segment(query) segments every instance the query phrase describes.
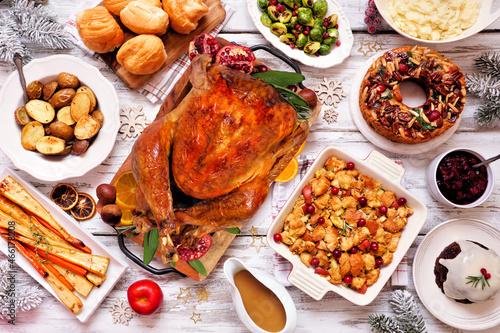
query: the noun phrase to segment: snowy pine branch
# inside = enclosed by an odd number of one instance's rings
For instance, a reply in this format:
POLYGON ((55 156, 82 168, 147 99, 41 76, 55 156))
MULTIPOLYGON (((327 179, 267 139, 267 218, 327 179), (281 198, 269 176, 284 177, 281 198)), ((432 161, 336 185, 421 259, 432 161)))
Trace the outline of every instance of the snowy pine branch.
POLYGON ((29 50, 21 43, 21 37, 18 31, 18 27, 13 16, 6 11, 0 11, 0 61, 11 62, 13 61, 13 55, 17 53, 21 54, 27 63, 31 58, 31 54, 29 50))
POLYGON ((486 74, 500 78, 500 54, 492 52, 483 52, 475 61, 475 66, 479 69, 481 73, 486 74))
POLYGON ((44 17, 51 20, 55 22, 57 21, 56 15, 52 12, 45 6, 37 4, 36 1, 30 0, 11 0, 10 5, 12 14, 21 22, 23 14, 26 14, 30 16, 37 17, 44 17))
POLYGON ((496 99, 487 99, 477 110, 474 114, 477 121, 480 125, 484 125, 496 119, 500 119, 500 100, 496 99))
POLYGON ((369 314, 369 321, 371 328, 372 332, 379 333, 405 333, 400 328, 398 324, 394 319, 383 314, 369 314))
POLYGON ((31 16, 26 13, 21 16, 22 19, 20 29, 22 37, 38 44, 41 44, 56 49, 64 49, 69 48, 72 44, 64 31, 63 26, 53 20, 42 17, 31 16))
POLYGON ((484 74, 478 74, 475 73, 466 75, 467 90, 471 93, 476 95, 482 98, 495 98, 500 96, 500 77, 495 77, 490 75, 484 74))

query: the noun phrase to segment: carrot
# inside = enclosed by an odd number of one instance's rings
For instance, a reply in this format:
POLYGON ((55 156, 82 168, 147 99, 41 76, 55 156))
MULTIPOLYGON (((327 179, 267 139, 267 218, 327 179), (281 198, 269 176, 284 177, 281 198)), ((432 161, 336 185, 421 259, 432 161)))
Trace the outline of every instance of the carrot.
POLYGON ((0 232, 2 233, 2 238, 3 238, 8 242, 10 242, 14 244, 17 251, 23 255, 32 265, 43 278, 47 278, 48 274, 42 266, 41 263, 36 260, 35 256, 32 256, 29 252, 21 243, 16 240, 8 240, 8 232, 5 228, 0 228, 0 232))
POLYGON ((48 270, 54 275, 56 276, 58 280, 62 283, 71 291, 75 290, 74 289, 72 285, 67 281, 65 277, 56 270, 51 264, 47 263, 44 264, 44 267, 48 270))
POLYGON ((92 250, 87 246, 84 244, 82 245, 78 244, 74 244, 72 245, 84 252, 89 253, 87 254, 92 254, 92 250))
POLYGON ((87 272, 88 271, 84 268, 80 266, 65 260, 49 253, 45 252, 41 250, 35 250, 35 248, 29 245, 24 245, 33 251, 39 256, 45 259, 48 259, 54 263, 59 265, 76 274, 84 276, 87 272))

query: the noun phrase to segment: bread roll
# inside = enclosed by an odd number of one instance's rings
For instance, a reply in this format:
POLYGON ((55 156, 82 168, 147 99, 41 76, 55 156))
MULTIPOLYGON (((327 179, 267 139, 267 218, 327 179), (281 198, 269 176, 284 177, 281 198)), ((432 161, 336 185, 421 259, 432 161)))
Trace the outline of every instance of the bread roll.
POLYGON ((120 16, 121 22, 132 31, 138 34, 149 34, 164 35, 168 27, 169 21, 168 15, 163 9, 142 3, 139 1, 132 1, 121 11, 120 16))
POLYGON ((107 9, 112 13, 118 16, 119 16, 121 12, 130 2, 135 1, 139 1, 145 4, 146 4, 160 8, 161 8, 161 1, 159 0, 104 0, 104 3, 107 9))
POLYGON ((120 46, 124 40, 124 33, 110 12, 104 6, 97 6, 97 7, 86 9, 76 15, 76 26, 83 43, 91 50, 100 53, 106 53, 111 51, 120 46))
POLYGON ((162 41, 157 35, 143 34, 132 38, 123 44, 120 48, 116 56, 118 63, 126 68, 131 74, 140 75, 150 74, 160 69, 167 59, 167 55, 162 41))
POLYGON ((163 8, 169 16, 171 28, 180 34, 188 34, 196 28, 200 19, 210 10, 201 0, 163 0, 163 8))

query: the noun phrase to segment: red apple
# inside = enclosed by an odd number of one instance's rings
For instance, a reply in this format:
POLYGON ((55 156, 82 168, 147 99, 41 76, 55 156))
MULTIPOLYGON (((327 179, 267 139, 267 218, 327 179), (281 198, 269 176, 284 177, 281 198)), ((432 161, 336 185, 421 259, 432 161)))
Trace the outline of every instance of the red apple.
POLYGON ((141 315, 151 315, 157 311, 161 306, 163 302, 163 293, 159 285, 155 282, 151 280, 145 279, 134 282, 128 289, 127 294, 127 298, 131 308, 137 313, 141 315))

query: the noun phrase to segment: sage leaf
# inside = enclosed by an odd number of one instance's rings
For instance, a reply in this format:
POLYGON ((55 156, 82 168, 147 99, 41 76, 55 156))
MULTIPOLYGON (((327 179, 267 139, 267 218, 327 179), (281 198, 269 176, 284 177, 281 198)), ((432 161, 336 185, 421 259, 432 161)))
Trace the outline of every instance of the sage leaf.
POLYGON ((309 107, 309 105, 307 101, 299 95, 291 90, 277 85, 271 84, 274 87, 278 90, 281 95, 286 101, 294 106, 298 106, 309 107))
POLYGON ((252 74, 253 77, 263 79, 267 83, 273 85, 277 85, 283 87, 296 84, 301 82, 305 80, 305 78, 303 74, 293 72, 279 71, 271 70, 273 71, 261 72, 252 74))
POLYGON ((188 262, 197 272, 204 276, 207 276, 207 272, 206 269, 201 261, 197 259, 198 260, 188 261, 188 262))
POLYGON ((171 266, 174 268, 175 268, 176 262, 174 261, 170 261, 171 266))
POLYGON ((144 239, 143 247, 144 249, 143 262, 146 266, 147 265, 151 262, 158 248, 159 244, 159 233, 158 228, 155 228, 150 230, 145 234, 144 239))
POLYGON ((240 234, 241 232, 240 228, 236 227, 232 228, 230 228, 224 229, 228 232, 234 234, 240 234))

